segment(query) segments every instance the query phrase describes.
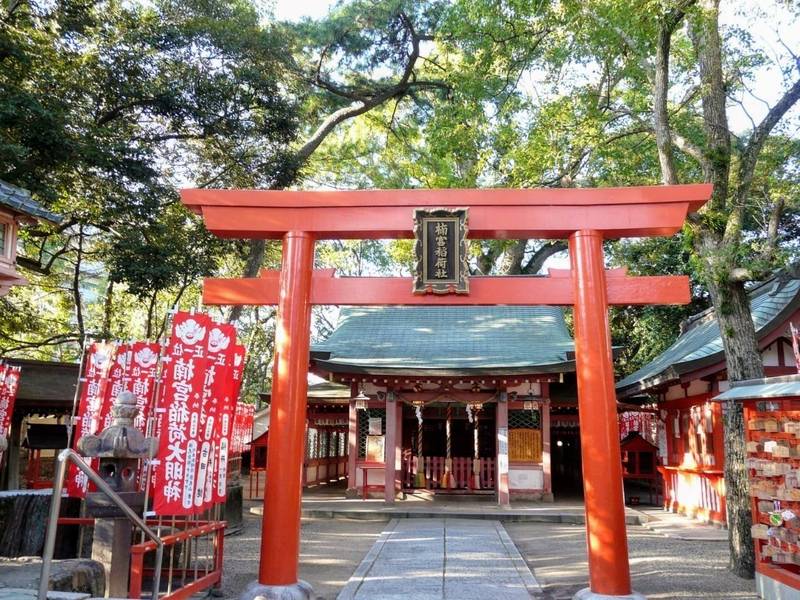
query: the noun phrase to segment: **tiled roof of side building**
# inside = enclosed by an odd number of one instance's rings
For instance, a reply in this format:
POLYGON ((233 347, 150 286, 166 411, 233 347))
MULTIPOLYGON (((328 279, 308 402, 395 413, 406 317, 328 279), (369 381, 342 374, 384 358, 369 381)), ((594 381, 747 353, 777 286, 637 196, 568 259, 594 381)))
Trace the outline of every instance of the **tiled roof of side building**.
POLYGON ((44 208, 32 199, 30 193, 26 190, 0 180, 0 207, 6 207, 15 212, 23 214, 53 223, 61 223, 62 217, 44 208))
POLYGON ((566 372, 574 371, 574 345, 560 308, 541 306, 414 306, 383 306, 379 307, 342 307, 337 327, 327 340, 313 345, 312 356, 319 367, 332 372, 399 373, 425 373, 441 375, 566 372))
MULTIPOLYGON (((724 358, 723 347, 718 325, 712 308, 694 317, 689 327, 670 347, 648 364, 620 381, 616 385, 618 396, 622 398, 644 393, 647 389, 676 380, 683 374, 721 362, 724 358)), ((771 333, 800 308, 800 279, 782 279, 777 277, 757 285, 749 291, 752 317, 759 339, 771 333)))

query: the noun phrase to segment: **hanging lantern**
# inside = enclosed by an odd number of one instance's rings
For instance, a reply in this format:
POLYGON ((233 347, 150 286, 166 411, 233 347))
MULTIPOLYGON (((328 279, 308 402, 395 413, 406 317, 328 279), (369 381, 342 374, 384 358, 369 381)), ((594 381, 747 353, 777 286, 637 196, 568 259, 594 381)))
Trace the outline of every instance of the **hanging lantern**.
POLYGON ((523 402, 523 408, 526 410, 536 411, 539 407, 539 403, 536 401, 532 401, 528 400, 523 402))
POLYGON ((354 402, 356 410, 367 410, 369 397, 364 393, 363 389, 360 389, 358 395, 352 399, 354 402))

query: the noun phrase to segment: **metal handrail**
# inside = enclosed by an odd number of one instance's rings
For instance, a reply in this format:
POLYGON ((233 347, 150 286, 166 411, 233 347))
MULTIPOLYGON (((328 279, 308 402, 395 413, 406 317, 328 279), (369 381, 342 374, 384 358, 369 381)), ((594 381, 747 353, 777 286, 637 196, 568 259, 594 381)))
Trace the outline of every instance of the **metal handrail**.
POLYGON ((57 456, 52 498, 46 534, 41 573, 37 600, 46 600, 48 589, 50 569, 54 551, 57 523, 60 511, 61 497, 67 464, 71 462, 87 476, 124 514, 133 524, 137 526, 157 545, 156 554, 156 561, 153 580, 152 600, 158 600, 160 588, 160 577, 163 553, 163 541, 147 525, 111 488, 76 452, 70 449, 64 449, 57 456))

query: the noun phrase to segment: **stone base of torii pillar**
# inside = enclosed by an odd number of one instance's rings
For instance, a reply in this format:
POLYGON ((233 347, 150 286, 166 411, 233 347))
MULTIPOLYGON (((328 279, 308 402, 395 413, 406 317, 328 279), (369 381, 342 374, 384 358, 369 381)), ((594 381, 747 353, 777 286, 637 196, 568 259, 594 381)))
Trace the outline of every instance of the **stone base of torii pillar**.
POLYGON ((266 585, 255 581, 248 585, 240 597, 240 600, 309 600, 312 598, 313 590, 311 585, 304 581, 300 580, 295 584, 287 585, 283 586, 279 585, 266 585))
POLYGON ((610 595, 600 594, 592 592, 590 588, 584 588, 579 591, 573 596, 573 600, 646 600, 646 597, 636 592, 626 595, 610 595))

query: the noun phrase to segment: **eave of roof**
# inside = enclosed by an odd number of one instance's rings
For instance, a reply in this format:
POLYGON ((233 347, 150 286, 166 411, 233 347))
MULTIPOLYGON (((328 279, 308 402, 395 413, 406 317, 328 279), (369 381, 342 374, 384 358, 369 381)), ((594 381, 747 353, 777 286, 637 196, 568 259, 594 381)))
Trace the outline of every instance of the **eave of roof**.
POLYGON ((712 399, 718 401, 737 400, 745 400, 765 398, 775 398, 796 397, 800 396, 800 375, 775 377, 734 382, 730 389, 712 399))
MULTIPOLYGON (((692 324, 670 347, 648 364, 617 383, 616 388, 619 397, 627 397, 643 393, 647 390, 677 381, 683 376, 703 368, 724 362, 724 352, 718 326, 712 308, 692 317, 692 324)), ((800 279, 785 280, 775 277, 756 286, 748 292, 751 303, 751 312, 759 341, 783 325, 786 320, 800 308, 800 279)))
POLYGON ((10 209, 17 213, 56 224, 62 222, 62 217, 44 208, 32 199, 29 191, 0 180, 0 205, 10 209))

